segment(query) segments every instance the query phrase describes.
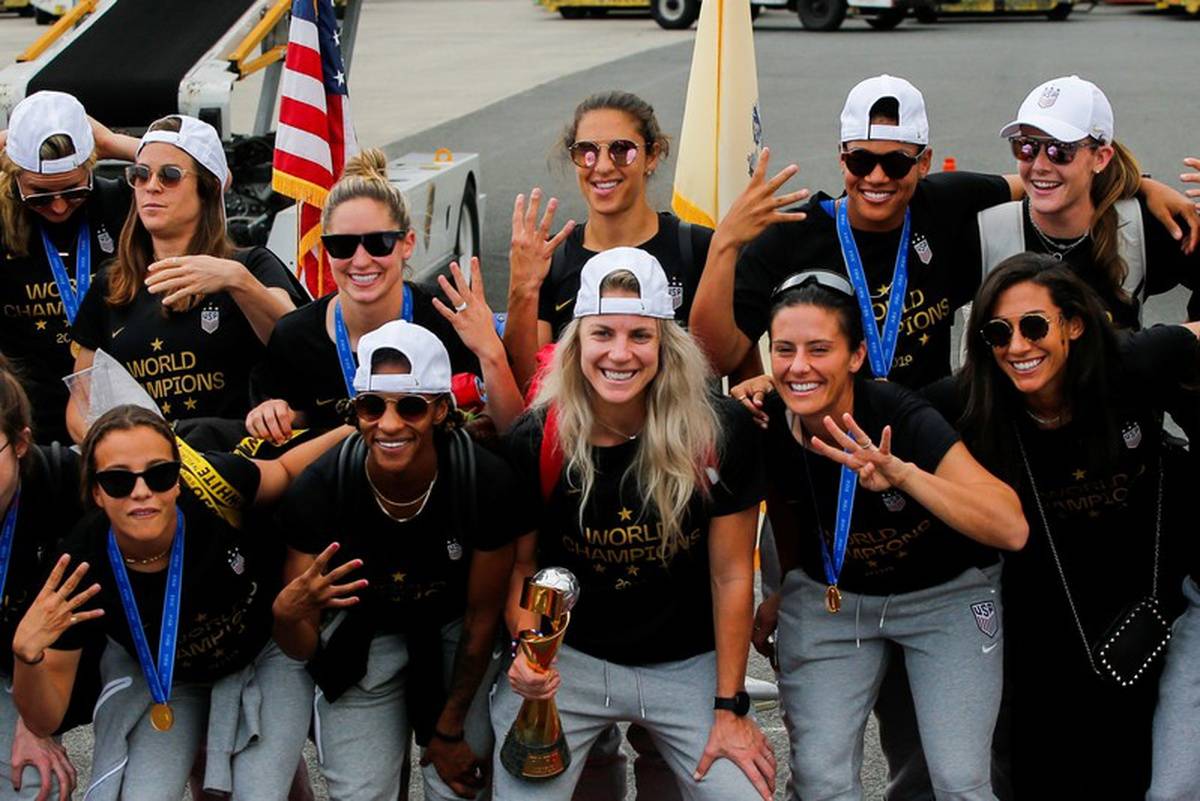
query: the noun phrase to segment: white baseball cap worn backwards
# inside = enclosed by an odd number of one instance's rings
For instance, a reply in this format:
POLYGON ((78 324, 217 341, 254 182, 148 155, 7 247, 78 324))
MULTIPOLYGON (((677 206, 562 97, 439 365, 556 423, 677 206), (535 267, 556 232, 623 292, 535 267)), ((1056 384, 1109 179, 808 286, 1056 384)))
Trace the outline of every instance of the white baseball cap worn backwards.
POLYGON ((197 118, 185 115, 172 115, 181 121, 180 131, 160 130, 147 131, 139 142, 137 154, 148 144, 155 142, 167 143, 183 150, 210 173, 219 179, 222 188, 228 184, 229 172, 223 147, 216 129, 211 125, 197 118))
POLYGON ((1021 126, 1036 127, 1055 139, 1065 142, 1073 142, 1091 137, 1102 143, 1110 143, 1114 136, 1114 117, 1112 108, 1106 96, 1094 83, 1072 75, 1049 80, 1032 90, 1021 105, 1016 119, 1005 126, 1000 133, 1001 137, 1007 138, 1019 135, 1021 126))
POLYGON ((55 91, 40 91, 23 99, 13 110, 10 116, 5 151, 11 161, 23 170, 49 175, 67 173, 87 163, 95 148, 94 135, 82 104, 72 95, 55 91), (74 148, 74 153, 61 158, 44 160, 39 153, 46 140, 57 135, 65 135, 70 139, 74 148))
POLYGON ((434 334, 424 327, 401 320, 391 321, 361 337, 357 349, 359 363, 353 382, 355 392, 389 392, 430 395, 450 393, 453 389, 450 359, 446 348, 434 334), (397 350, 409 361, 412 370, 407 374, 372 374, 372 361, 377 351, 385 349, 397 350))
POLYGON ((914 85, 905 79, 884 74, 863 80, 854 87, 848 95, 840 117, 840 142, 864 140, 886 140, 917 144, 924 146, 929 144, 929 127, 923 95, 914 85), (889 97, 897 101, 899 113, 898 123, 894 125, 870 124, 870 112, 878 101, 889 97))
POLYGON ((641 249, 629 247, 617 247, 597 254, 586 262, 580 275, 580 286, 574 309, 574 318, 599 315, 634 315, 674 320, 674 305, 670 295, 668 281, 662 266, 654 256, 641 249), (610 274, 623 270, 634 274, 639 286, 639 297, 600 297, 600 286, 610 274))

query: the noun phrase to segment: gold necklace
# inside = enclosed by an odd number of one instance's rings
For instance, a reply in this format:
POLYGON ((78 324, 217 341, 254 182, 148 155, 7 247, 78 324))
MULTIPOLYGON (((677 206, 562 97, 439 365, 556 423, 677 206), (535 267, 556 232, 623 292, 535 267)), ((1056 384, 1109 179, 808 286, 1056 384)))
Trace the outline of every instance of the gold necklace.
POLYGON ((429 484, 422 494, 411 501, 399 502, 393 501, 385 496, 374 484, 369 474, 369 469, 364 469, 367 480, 377 504, 381 511, 396 523, 406 523, 420 515, 426 506, 438 477, 437 469, 429 484), (420 506, 410 514, 401 517, 395 512, 389 509, 386 504, 394 506, 410 506, 420 501, 420 506))
POLYGON ((612 426, 597 416, 593 419, 607 430, 623 438, 629 442, 635 441, 642 432, 638 432, 631 435, 624 432, 612 426))
POLYGON ((171 550, 171 545, 168 548, 159 554, 145 558, 138 558, 126 556, 122 554, 124 562, 129 565, 138 566, 145 566, 156 562, 167 556, 171 550))

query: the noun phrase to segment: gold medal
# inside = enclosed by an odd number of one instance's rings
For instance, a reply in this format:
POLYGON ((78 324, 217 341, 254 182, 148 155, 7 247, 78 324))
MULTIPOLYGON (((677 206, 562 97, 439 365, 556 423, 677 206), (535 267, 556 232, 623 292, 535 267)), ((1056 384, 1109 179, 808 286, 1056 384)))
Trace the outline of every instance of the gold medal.
POLYGON ((77 358, 81 350, 81 347, 78 342, 72 341, 70 345, 70 352, 72 357, 77 358))
POLYGON ((152 726, 156 731, 163 732, 169 731, 173 727, 174 721, 174 717, 173 712, 169 705, 162 703, 156 703, 151 706, 150 713, 150 718, 152 726))
POLYGON ((840 591, 836 585, 829 585, 825 594, 825 604, 826 610, 830 613, 836 613, 840 611, 842 601, 842 597, 840 591))

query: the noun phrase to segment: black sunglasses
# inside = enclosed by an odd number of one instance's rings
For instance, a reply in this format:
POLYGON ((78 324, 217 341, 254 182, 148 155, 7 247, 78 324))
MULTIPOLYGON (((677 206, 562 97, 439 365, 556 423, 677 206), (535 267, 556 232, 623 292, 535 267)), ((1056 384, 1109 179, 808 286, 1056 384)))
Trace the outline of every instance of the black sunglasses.
POLYGON ((132 187, 137 187, 148 182, 152 176, 156 175, 161 185, 165 188, 177 186, 190 171, 177 165, 169 164, 160 166, 156 171, 147 165, 139 163, 125 167, 126 182, 132 187))
POLYGON ((405 395, 395 398, 388 398, 374 393, 363 393, 355 396, 352 401, 354 412, 361 421, 370 423, 377 421, 383 417, 389 405, 394 405, 397 414, 407 422, 417 422, 424 418, 433 401, 421 395, 405 395))
POLYGON ((87 185, 69 188, 64 190, 48 192, 40 192, 27 195, 23 193, 18 185, 18 190, 22 203, 31 208, 43 208, 50 205, 58 199, 70 202, 85 200, 90 196, 93 188, 91 175, 89 175, 87 185))
POLYGON ((577 141, 568 148, 571 159, 577 166, 587 169, 594 168, 599 161, 600 155, 603 150, 607 150, 610 159, 616 167, 626 167, 631 165, 636 161, 640 146, 634 141, 623 139, 617 139, 606 143, 587 141, 577 141))
POLYGON ((907 176, 916 165, 926 150, 923 146, 916 155, 911 155, 901 150, 894 150, 882 154, 860 148, 842 151, 842 159, 849 172, 857 177, 862 178, 871 174, 877 166, 882 166, 885 175, 890 179, 898 180, 907 176))
POLYGON ((1009 141, 1014 157, 1023 162, 1033 162, 1043 149, 1048 161, 1056 165, 1065 165, 1072 162, 1081 147, 1094 148, 1098 146, 1092 139, 1088 138, 1074 142, 1064 142, 1052 139, 1031 137, 1011 137, 1009 141))
POLYGON ((771 295, 772 302, 778 300, 781 296, 789 291, 803 287, 811 283, 815 283, 822 287, 850 297, 854 296, 853 287, 844 276, 825 269, 815 269, 796 273, 788 277, 774 289, 771 295))
MULTIPOLYGON (((1029 342, 1036 342, 1046 337, 1050 331, 1051 319, 1042 312, 1028 312, 1019 317, 1017 327, 1024 339, 1029 342)), ((981 337, 986 344, 995 349, 1007 347, 1011 342, 1014 330, 1011 322, 1003 318, 994 318, 983 325, 979 332, 981 337)))
POLYGON ((111 469, 96 472, 94 476, 96 482, 105 494, 113 498, 126 498, 133 492, 139 478, 144 480, 149 490, 156 493, 166 492, 178 483, 181 467, 180 461, 169 461, 156 464, 140 472, 136 472, 125 469, 111 469))
POLYGON ((346 259, 353 257, 360 244, 371 257, 385 257, 391 254, 397 242, 407 234, 402 230, 392 230, 355 234, 323 234, 321 239, 328 254, 333 258, 346 259))

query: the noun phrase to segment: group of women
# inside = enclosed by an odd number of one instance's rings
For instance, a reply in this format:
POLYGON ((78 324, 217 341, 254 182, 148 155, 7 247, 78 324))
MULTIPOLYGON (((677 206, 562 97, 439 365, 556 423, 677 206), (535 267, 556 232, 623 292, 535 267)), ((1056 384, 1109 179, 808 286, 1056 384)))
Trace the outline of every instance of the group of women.
POLYGON ((1191 431, 1200 358, 1199 324, 1141 327, 1141 301, 1197 276, 1200 209, 1183 195, 1141 176, 1132 155, 1113 138, 1113 111, 1097 86, 1071 75, 1037 87, 1007 128, 1017 175, 929 174, 929 124, 920 92, 904 79, 878 75, 853 87, 840 120, 844 192, 837 197, 782 190, 795 166, 768 178, 769 153, 715 232, 652 209, 646 187, 670 151, 650 105, 625 92, 599 94, 581 102, 562 139, 590 215, 555 230, 556 201, 536 189, 513 204, 508 327, 497 333, 476 262, 427 289, 404 279, 416 233, 378 150, 358 154, 329 194, 321 220, 337 292, 309 302, 269 250, 236 250, 225 236, 221 194, 230 177, 216 131, 193 117, 164 117, 138 141, 104 130, 69 95, 36 93, 14 111, 0 168, 3 317, 0 378, 0 622, 10 693, 0 693, 0 756, 12 770, 12 797, 68 797, 78 778, 56 736, 90 719, 96 743, 88 798, 176 800, 185 789, 249 799, 305 797, 301 746, 311 737, 331 799, 395 799, 405 795, 409 740, 416 737, 426 798, 621 798, 618 722, 638 754, 638 795, 703 799, 773 798, 779 768, 744 691, 750 645, 773 658, 790 741, 788 798, 859 799, 864 727, 873 707, 884 725, 896 799, 1195 798, 1200 792, 1200 565, 1185 509, 1194 465, 1163 416, 1191 431), (561 775, 537 782, 509 774, 497 755, 524 699, 555 699, 571 758, 561 775), (525 580, 549 565, 573 572, 581 591, 554 667, 534 667, 508 645, 543 622, 520 606, 525 580), (155 403, 100 409, 59 381, 92 365, 99 349, 118 360, 155 403), (764 498, 779 570, 755 611, 755 549, 764 498), (96 158, 127 157, 126 187, 91 174, 96 158), (952 374, 950 323, 965 309, 961 370, 952 374), (755 341, 768 334, 766 375, 755 341))

